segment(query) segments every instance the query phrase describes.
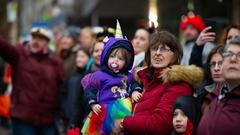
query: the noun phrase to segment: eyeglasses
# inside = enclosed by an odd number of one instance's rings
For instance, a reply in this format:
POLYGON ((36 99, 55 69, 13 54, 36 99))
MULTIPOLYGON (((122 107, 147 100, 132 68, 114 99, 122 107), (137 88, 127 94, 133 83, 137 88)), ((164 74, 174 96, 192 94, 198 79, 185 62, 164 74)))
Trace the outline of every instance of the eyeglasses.
POLYGON ((160 47, 161 46, 157 46, 150 48, 151 51, 155 53, 159 50, 160 53, 163 53, 171 51, 171 49, 166 46, 160 47))
POLYGON ((212 69, 213 69, 217 66, 219 68, 223 67, 222 66, 222 61, 218 61, 220 62, 212 62, 209 64, 209 68, 212 69))
POLYGON ((234 56, 236 56, 237 60, 240 60, 240 52, 236 53, 230 52, 224 52, 223 55, 224 60, 225 59, 229 59, 233 57, 234 56))

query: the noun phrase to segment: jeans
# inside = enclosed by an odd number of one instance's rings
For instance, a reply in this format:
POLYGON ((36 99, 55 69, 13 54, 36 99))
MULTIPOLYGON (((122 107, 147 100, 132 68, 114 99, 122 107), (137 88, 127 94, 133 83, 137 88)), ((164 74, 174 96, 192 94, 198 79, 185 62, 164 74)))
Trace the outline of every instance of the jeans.
POLYGON ((46 127, 37 127, 33 125, 17 119, 12 119, 12 125, 13 131, 13 135, 56 135, 56 131, 54 125, 46 127))

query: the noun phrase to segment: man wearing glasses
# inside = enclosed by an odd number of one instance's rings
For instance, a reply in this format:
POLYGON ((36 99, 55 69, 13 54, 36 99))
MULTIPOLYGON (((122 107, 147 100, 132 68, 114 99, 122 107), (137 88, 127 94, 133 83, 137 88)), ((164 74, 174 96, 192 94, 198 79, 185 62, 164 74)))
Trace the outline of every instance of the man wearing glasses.
POLYGON ((235 37, 235 38, 231 40, 229 44, 227 44, 224 48, 224 53, 222 54, 223 58, 223 63, 222 67, 223 75, 225 82, 225 86, 222 87, 219 92, 218 97, 217 97, 211 102, 209 111, 203 115, 203 116, 199 124, 197 135, 232 135, 238 135, 240 132, 240 127, 239 129, 240 121, 240 37, 235 37))

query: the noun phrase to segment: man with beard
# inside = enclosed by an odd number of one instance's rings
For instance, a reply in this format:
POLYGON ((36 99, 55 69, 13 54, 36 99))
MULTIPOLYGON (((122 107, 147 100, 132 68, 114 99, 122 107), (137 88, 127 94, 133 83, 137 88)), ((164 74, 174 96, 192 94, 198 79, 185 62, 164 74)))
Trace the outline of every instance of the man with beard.
POLYGON ((65 78, 63 66, 54 54, 50 51, 49 46, 49 42, 51 38, 51 31, 44 27, 33 27, 31 30, 31 34, 32 38, 27 44, 14 46, 10 44, 2 38, 0 36, 0 56, 12 66, 13 70, 12 78, 13 88, 11 98, 11 102, 10 115, 12 119, 13 135, 34 135, 38 134, 45 135, 55 135, 54 122, 55 114, 57 110, 58 97, 59 93, 59 87, 62 81, 65 78))
POLYGON ((203 21, 199 16, 193 14, 189 14, 185 19, 183 19, 180 25, 184 40, 184 43, 182 43, 183 51, 183 56, 181 61, 181 65, 189 65, 194 64, 200 67, 203 67, 206 62, 207 56, 214 46, 215 45, 209 42, 211 42, 215 40, 215 34, 214 32, 210 32, 208 31, 212 28, 210 27, 205 28, 205 25, 203 21))

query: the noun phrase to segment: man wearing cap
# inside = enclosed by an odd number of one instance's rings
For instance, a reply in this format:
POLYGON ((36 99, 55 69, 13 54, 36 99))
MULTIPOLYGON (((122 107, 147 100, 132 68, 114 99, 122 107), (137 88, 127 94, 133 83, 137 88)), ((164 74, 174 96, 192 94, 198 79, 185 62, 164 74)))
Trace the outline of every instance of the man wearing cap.
POLYGON ((33 135, 37 134, 46 135, 55 135, 54 123, 54 119, 57 108, 58 99, 59 91, 59 87, 62 81, 65 77, 63 67, 59 60, 57 58, 50 50, 48 45, 51 37, 51 33, 48 29, 35 27, 31 31, 32 38, 27 45, 20 45, 14 46, 10 44, 0 37, 0 56, 9 63, 10 63, 13 69, 12 80, 13 88, 11 98, 11 102, 10 115, 12 119, 13 135, 33 135))
POLYGON ((182 44, 183 50, 183 56, 181 62, 182 65, 189 65, 194 64, 198 66, 203 67, 204 64, 206 64, 206 60, 209 53, 214 46, 215 45, 209 42, 216 40, 215 39, 215 33, 209 33, 206 31, 212 28, 207 27, 206 29, 203 20, 199 17, 201 16, 193 15, 189 15, 184 19, 183 19, 180 25, 182 33, 183 33, 184 43, 182 44), (204 39, 208 38, 207 39, 207 40, 204 39))

